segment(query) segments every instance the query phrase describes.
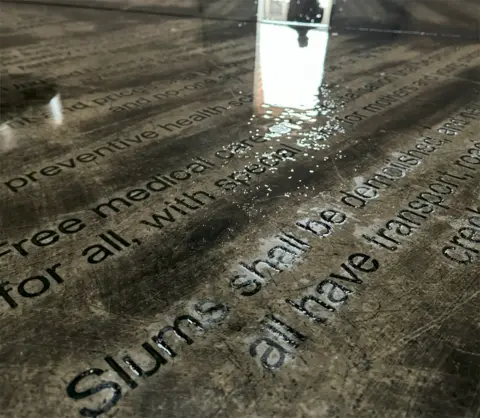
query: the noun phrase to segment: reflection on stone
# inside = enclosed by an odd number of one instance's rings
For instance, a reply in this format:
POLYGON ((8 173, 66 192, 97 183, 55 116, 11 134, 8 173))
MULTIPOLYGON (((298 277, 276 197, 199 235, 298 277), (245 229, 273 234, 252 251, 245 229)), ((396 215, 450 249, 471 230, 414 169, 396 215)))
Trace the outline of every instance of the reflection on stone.
POLYGON ((299 23, 315 25, 321 24, 328 26, 331 20, 332 10, 336 0, 258 0, 257 19, 260 21, 264 21, 287 24, 294 22, 299 23))
POLYGON ((258 14, 255 71, 254 100, 255 112, 261 114, 265 105, 276 108, 286 108, 306 110, 315 108, 318 103, 318 95, 322 83, 329 36, 328 25, 332 1, 328 0, 321 1, 315 0, 291 0, 289 4, 286 0, 263 0, 258 3, 258 14))
MULTIPOLYGON (((204 9, 227 19, 182 18, 137 10, 120 11, 116 0, 108 0, 112 10, 98 10, 107 0, 90 1, 90 8, 77 7, 84 0, 72 0, 70 7, 2 3, 1 55, 2 95, 0 131, 0 364, 2 368, 0 416, 16 418, 96 416, 121 418, 288 417, 330 418, 335 417, 442 418, 475 416, 480 408, 478 340, 480 225, 480 159, 479 44, 463 39, 342 32, 328 37, 328 4, 308 0, 262 3, 259 22, 228 21, 242 5, 234 0, 203 0, 204 9)), ((348 1, 352 7, 375 6, 376 0, 348 1)), ((167 0, 180 6, 191 0, 167 0)), ((166 2, 140 0, 139 5, 166 2)))
POLYGON ((15 134, 13 129, 6 123, 2 123, 0 126, 0 151, 3 152, 9 151, 15 147, 16 145, 15 134))
POLYGON ((52 119, 52 123, 55 125, 61 125, 63 122, 63 114, 61 98, 59 93, 58 93, 50 100, 49 104, 50 112, 52 119))
POLYGON ((317 105, 319 90, 321 86, 324 72, 324 65, 329 37, 328 29, 321 27, 308 27, 308 45, 299 45, 297 31, 290 26, 278 25, 267 23, 257 23, 257 47, 255 71, 255 103, 256 111, 260 110, 262 104, 267 104, 274 107, 300 109, 312 109, 317 105))

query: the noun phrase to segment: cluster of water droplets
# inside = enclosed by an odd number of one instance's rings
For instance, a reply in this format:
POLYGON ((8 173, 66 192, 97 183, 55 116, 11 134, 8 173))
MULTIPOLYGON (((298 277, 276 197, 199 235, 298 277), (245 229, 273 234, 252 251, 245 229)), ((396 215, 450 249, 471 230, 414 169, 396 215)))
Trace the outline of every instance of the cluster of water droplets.
MULTIPOLYGON (((331 87, 325 83, 319 90, 316 106, 304 109, 284 108, 263 104, 261 110, 251 116, 247 123, 249 127, 249 137, 255 139, 261 137, 267 140, 263 143, 264 151, 260 151, 239 145, 234 153, 256 164, 262 158, 268 159, 275 155, 277 150, 285 145, 292 146, 303 151, 294 157, 285 157, 289 160, 296 161, 300 158, 305 161, 309 159, 316 160, 315 165, 309 164, 308 174, 314 175, 316 169, 321 168, 322 160, 326 161, 330 159, 326 152, 321 156, 323 151, 328 151, 330 143, 329 139, 338 134, 346 133, 337 115, 345 106, 331 97, 331 87)), ((315 186, 306 184, 301 178, 294 179, 295 173, 295 168, 291 166, 287 179, 296 181, 291 190, 281 193, 285 197, 303 196, 307 197, 307 192, 315 191, 315 186)), ((268 200, 280 196, 275 191, 275 185, 261 182, 247 188, 239 186, 234 190, 247 195, 251 190, 264 191, 264 198, 256 201, 268 200)), ((258 210, 253 202, 247 203, 243 202, 242 207, 247 213, 252 214, 258 210)), ((279 168, 274 165, 265 168, 265 172, 276 173, 279 168)), ((333 159, 344 157, 337 154, 333 159)), ((241 173, 234 171, 235 175, 241 173)))
POLYGON ((250 130, 250 134, 263 134, 267 139, 272 140, 288 139, 293 141, 296 147, 308 150, 319 151, 329 147, 327 140, 336 134, 345 132, 339 120, 336 116, 343 105, 330 98, 331 88, 327 85, 323 85, 319 90, 319 96, 317 104, 312 109, 294 109, 286 108, 282 109, 280 113, 275 115, 273 108, 267 104, 262 105, 264 111, 261 116, 253 115, 248 123, 253 126, 260 125, 261 127, 254 130, 250 130))
MULTIPOLYGON (((253 136, 262 136, 269 141, 268 151, 261 152, 255 151, 253 158, 257 160, 263 157, 268 159, 280 144, 289 144, 304 151, 301 156, 303 158, 318 159, 318 151, 327 150, 330 146, 328 139, 337 134, 345 132, 340 121, 336 116, 343 106, 330 97, 331 88, 327 85, 323 85, 319 90, 318 102, 313 108, 305 109, 279 108, 263 103, 261 112, 252 115, 248 123, 250 127, 249 134, 253 136)), ((271 186, 267 184, 261 184, 254 187, 258 190, 264 189, 267 199, 273 191, 271 186)), ((302 184, 302 180, 298 178, 296 190, 309 189, 308 185, 302 184)), ((316 168, 320 168, 320 163, 309 169, 309 174, 314 174, 316 168)), ((245 158, 249 158, 250 150, 241 149, 238 153, 247 154, 245 158)), ((291 174, 286 177, 290 180, 294 177, 295 168, 290 168, 291 174)), ((279 168, 275 166, 266 169, 274 174, 279 168)), ((293 192, 285 192, 285 196, 290 197, 293 192)), ((323 156, 324 161, 328 160, 329 156, 323 156)), ((290 160, 295 161, 294 157, 289 157, 290 160)), ((249 193, 245 189, 243 193, 249 193)))

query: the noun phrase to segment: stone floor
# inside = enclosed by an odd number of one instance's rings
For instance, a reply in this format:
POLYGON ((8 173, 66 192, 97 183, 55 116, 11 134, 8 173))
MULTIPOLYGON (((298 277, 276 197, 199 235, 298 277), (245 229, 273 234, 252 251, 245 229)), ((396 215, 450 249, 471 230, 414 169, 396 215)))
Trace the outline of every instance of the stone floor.
MULTIPOLYGON (((480 75, 479 10, 477 1, 421 2, 338 1, 329 31, 325 22, 304 26, 290 19, 256 20, 257 9, 266 2, 112 0, 108 1, 2 1, 0 21, 1 100, 0 139, 0 307, 1 417, 169 417, 480 418, 480 75)), ((286 4, 269 4, 285 14, 299 16, 299 10, 286 4)))

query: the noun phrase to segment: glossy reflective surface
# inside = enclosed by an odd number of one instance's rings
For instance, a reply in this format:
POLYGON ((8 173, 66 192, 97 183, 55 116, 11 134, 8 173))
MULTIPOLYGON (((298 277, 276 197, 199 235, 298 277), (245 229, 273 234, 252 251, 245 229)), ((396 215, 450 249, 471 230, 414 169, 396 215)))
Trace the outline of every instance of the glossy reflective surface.
POLYGON ((7 417, 423 417, 477 417, 479 409, 479 365, 480 143, 480 53, 477 2, 335 2, 318 1, 182 2, 164 3, 136 1, 2 2, 0 39, 1 79, 0 161, 0 359, 2 366, 0 415, 7 417))

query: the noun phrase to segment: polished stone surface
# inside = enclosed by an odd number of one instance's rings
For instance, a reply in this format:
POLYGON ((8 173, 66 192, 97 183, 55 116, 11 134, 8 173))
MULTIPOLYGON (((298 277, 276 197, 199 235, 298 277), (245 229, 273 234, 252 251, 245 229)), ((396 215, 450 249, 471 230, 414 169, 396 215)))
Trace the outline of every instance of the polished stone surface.
MULTIPOLYGON (((441 0, 335 0, 335 17, 331 26, 344 30, 397 30, 428 33, 440 36, 447 34, 479 39, 480 33, 480 6, 477 0, 463 0, 459 1, 441 0)), ((152 0, 6 0, 15 4, 22 3, 36 5, 56 5, 60 4, 71 8, 86 7, 102 10, 123 10, 132 13, 185 16, 193 16, 213 19, 247 21, 255 22, 258 4, 264 0, 238 0, 234 1, 222 0, 166 0, 162 1, 152 0)), ((288 1, 277 0, 278 2, 287 4, 288 1)), ((331 0, 321 0, 325 4, 331 0)), ((302 0, 298 3, 307 3, 302 0)))
POLYGON ((338 2, 328 31, 329 12, 323 11, 315 24, 299 26, 304 5, 234 2, 154 1, 75 1, 62 5, 43 2, 2 2, 0 38, 1 84, 0 157, 0 360, 2 368, 0 408, 1 417, 307 417, 478 418, 480 409, 480 137, 480 52, 477 2, 397 2, 397 9, 385 2, 338 2), (403 16, 394 27, 386 16, 403 16), (407 18, 415 7, 419 18, 407 18))

